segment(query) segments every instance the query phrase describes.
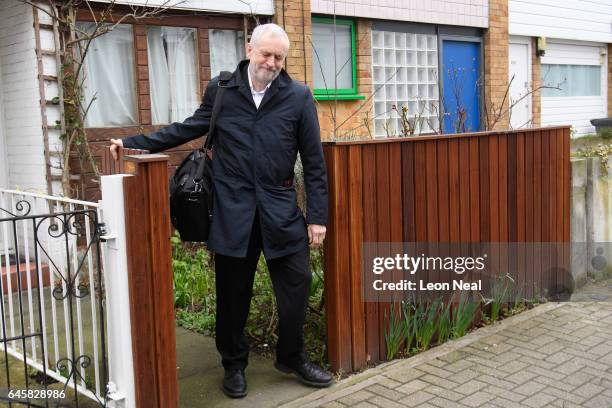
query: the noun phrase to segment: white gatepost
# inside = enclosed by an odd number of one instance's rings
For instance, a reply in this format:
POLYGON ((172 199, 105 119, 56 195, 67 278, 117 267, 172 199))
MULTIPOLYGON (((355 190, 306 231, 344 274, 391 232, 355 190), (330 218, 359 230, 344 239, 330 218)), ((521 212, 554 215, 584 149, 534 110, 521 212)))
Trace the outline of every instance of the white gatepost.
POLYGON ((132 408, 136 406, 135 397, 134 372, 132 346, 132 334, 130 313, 128 271, 126 243, 124 201, 123 180, 128 175, 109 175, 101 177, 101 186, 102 198, 100 207, 102 212, 101 220, 105 225, 106 232, 101 238, 106 241, 103 245, 104 278, 105 282, 108 362, 108 388, 109 408, 132 408))

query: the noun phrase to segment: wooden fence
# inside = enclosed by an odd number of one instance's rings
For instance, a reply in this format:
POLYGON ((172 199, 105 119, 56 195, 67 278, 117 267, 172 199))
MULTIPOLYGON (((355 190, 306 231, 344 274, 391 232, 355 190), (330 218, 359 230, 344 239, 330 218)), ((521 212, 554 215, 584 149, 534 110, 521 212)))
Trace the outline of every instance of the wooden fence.
MULTIPOLYGON (((512 131, 360 141, 340 141, 323 143, 327 165, 330 196, 330 217, 325 245, 326 308, 329 358, 334 370, 354 371, 386 358, 384 334, 390 303, 362 301, 362 246, 364 242, 439 242, 447 243, 478 242, 553 242, 568 243, 570 239, 570 127, 552 127, 512 131)), ((567 254, 556 260, 546 261, 567 264, 567 254)), ((548 276, 559 283, 567 276, 548 276)), ((533 275, 524 279, 540 279, 533 275)), ((540 262, 536 257, 530 261, 540 262)))
MULTIPOLYGON (((512 131, 360 141, 324 142, 324 151, 327 164, 330 198, 330 216, 325 244, 325 267, 327 338, 329 358, 334 370, 354 371, 386 358, 384 334, 391 304, 385 302, 364 302, 362 291, 362 244, 369 242, 433 242, 450 243, 505 242, 529 243, 552 242, 568 243, 570 239, 570 127, 551 127, 512 131)), ((566 275, 543 276, 542 271, 556 264, 568 265, 568 257, 566 253, 557 259, 540 260, 536 254, 522 262, 536 264, 528 275, 520 278, 540 281, 543 287, 552 283, 563 286, 566 275)), ((113 161, 107 150, 103 154, 103 175, 123 172, 123 160, 113 161)), ((123 153, 132 155, 144 152, 124 149, 123 153)))

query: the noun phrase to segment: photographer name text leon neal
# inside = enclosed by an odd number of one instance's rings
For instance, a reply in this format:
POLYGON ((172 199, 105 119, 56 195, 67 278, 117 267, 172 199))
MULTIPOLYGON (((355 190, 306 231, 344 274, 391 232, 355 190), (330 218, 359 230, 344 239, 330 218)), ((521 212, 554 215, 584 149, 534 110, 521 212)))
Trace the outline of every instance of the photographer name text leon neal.
MULTIPOLYGON (((417 287, 417 282, 404 279, 398 282, 384 282, 381 280, 377 280, 373 281, 373 289, 379 291, 390 290, 395 291, 399 290, 403 291, 407 290, 412 291, 416 290, 429 291, 441 291, 451 290, 451 282, 425 282, 422 280, 418 280, 418 290, 417 287)), ((481 279, 473 282, 465 282, 462 280, 452 280, 452 290, 481 290, 482 286, 481 279)))

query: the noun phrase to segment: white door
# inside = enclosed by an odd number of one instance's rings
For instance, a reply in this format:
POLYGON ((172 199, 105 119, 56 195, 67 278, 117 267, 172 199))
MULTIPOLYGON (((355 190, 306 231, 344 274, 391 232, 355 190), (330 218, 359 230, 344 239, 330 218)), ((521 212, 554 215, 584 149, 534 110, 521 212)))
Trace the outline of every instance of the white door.
POLYGON ((513 129, 519 128, 530 127, 532 123, 531 100, 530 90, 529 47, 529 43, 517 43, 509 43, 509 79, 511 82, 509 96, 509 102, 511 109, 510 124, 513 129))

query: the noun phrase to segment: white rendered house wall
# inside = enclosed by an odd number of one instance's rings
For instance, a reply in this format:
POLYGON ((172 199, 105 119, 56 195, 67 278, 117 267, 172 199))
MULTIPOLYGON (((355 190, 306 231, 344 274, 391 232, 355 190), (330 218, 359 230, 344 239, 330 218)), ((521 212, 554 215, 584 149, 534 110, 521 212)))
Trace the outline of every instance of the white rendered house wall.
MULTIPOLYGON (((159 6, 165 8, 219 12, 245 14, 274 15, 274 1, 272 0, 175 0, 115 0, 115 4, 124 4, 140 6, 146 5, 150 7, 155 7, 159 6)), ((97 0, 108 3, 110 0, 97 0)))
MULTIPOLYGON (((3 98, 2 81, 0 81, 0 188, 8 188, 8 175, 7 156, 6 147, 5 128, 5 124, 3 102, 3 98)), ((2 78, 1 68, 2 66, 2 60, 0 57, 0 78, 2 78)))
POLYGON ((4 124, 4 135, 8 172, 8 187, 28 189, 47 193, 46 174, 46 164, 44 154, 40 101, 35 49, 35 36, 33 26, 33 12, 32 7, 13 0, 0 1, 0 56, 1 64, 2 100, 4 124))
POLYGON ((509 34, 514 35, 521 35, 535 37, 544 37, 607 43, 612 43, 612 2, 608 0, 509 0, 509 34))
POLYGON ((311 0, 311 13, 317 13, 342 16, 372 18, 401 21, 406 21, 435 24, 440 24, 477 27, 488 27, 488 17, 489 9, 488 0, 447 0, 431 1, 409 0, 311 0))

